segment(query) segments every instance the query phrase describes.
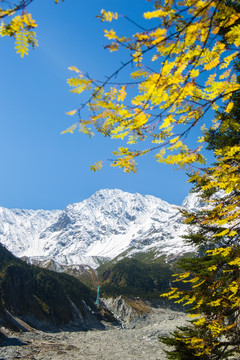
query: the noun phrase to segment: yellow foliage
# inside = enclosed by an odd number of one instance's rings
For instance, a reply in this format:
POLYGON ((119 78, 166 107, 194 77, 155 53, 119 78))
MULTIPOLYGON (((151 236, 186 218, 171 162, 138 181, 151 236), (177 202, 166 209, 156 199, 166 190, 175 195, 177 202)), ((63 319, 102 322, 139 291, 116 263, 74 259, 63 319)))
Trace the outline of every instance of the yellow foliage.
MULTIPOLYGON (((35 21, 32 17, 30 13, 23 13, 21 16, 17 15, 11 19, 10 23, 6 23, 2 20, 0 28, 0 37, 7 36, 15 38, 15 46, 16 52, 22 57, 28 54, 29 50, 29 44, 34 48, 39 45, 36 38, 36 33, 32 29, 38 26, 35 21)), ((7 12, 9 16, 13 16, 14 10, 12 9, 7 12)))
POLYGON ((167 297, 171 296, 176 293, 176 290, 177 292, 178 288, 171 288, 171 290, 169 292, 161 294, 160 296, 163 297, 167 297))
POLYGON ((77 111, 78 110, 74 110, 66 112, 67 115, 73 116, 77 111))
POLYGON ((69 133, 73 133, 75 129, 76 129, 78 124, 76 124, 78 123, 74 124, 70 127, 62 132, 62 134, 69 133))
POLYGON ((100 162, 97 162, 93 165, 91 165, 90 169, 94 171, 95 172, 99 171, 102 167, 103 166, 103 162, 102 161, 98 161, 100 162))
POLYGON ((225 247, 227 248, 219 247, 221 248, 216 248, 212 250, 208 250, 205 252, 211 256, 219 255, 224 256, 224 257, 229 255, 232 249, 231 247, 225 247))
POLYGON ((118 15, 119 14, 115 13, 108 11, 108 12, 103 9, 101 11, 101 21, 106 21, 110 22, 114 19, 118 19, 118 15))
MULTIPOLYGON (((136 160, 140 155, 154 153, 157 162, 169 164, 188 170, 205 162, 199 144, 205 141, 205 130, 218 128, 220 124, 217 117, 209 120, 207 129, 202 129, 202 134, 191 147, 187 144, 186 137, 194 127, 201 127, 201 120, 208 109, 218 110, 223 107, 223 102, 226 101, 225 112, 230 115, 233 105, 232 94, 240 89, 234 67, 234 61, 239 55, 239 27, 238 23, 240 16, 236 9, 223 2, 217 7, 215 1, 200 1, 190 0, 181 3, 181 11, 174 5, 170 7, 168 0, 163 4, 155 4, 153 11, 145 12, 144 17, 148 23, 157 18, 158 26, 149 26, 150 30, 138 32, 131 37, 117 36, 115 29, 105 29, 105 36, 111 41, 107 48, 111 51, 116 51, 122 47, 129 51, 130 59, 102 83, 83 74, 75 67, 69 68, 77 75, 67 80, 72 92, 80 94, 90 90, 89 100, 81 105, 78 110, 82 109, 87 105, 90 111, 89 119, 83 121, 82 125, 90 125, 93 132, 96 131, 115 139, 120 139, 133 146, 137 148, 128 154, 114 153, 113 166, 120 166, 125 172, 136 171, 136 160), (116 85, 111 88, 114 77, 119 76, 122 69, 128 69, 127 64, 133 64, 129 72, 130 82, 116 81, 116 85), (227 46, 221 40, 219 33, 220 26, 227 29, 226 38, 232 48, 230 53, 227 46), (151 52, 153 67, 150 63, 150 58, 146 55, 151 52), (144 148, 144 140, 147 144, 144 148)), ((221 165, 212 171, 212 180, 203 187, 203 191, 218 187, 229 193, 239 186, 239 178, 234 170, 224 169, 221 165), (225 172, 229 178, 226 182, 225 172)), ((117 14, 110 11, 101 10, 100 21, 111 21, 118 18, 117 14)), ((229 223, 225 216, 220 216, 217 225, 223 225, 229 223)), ((231 154, 224 154, 224 159, 231 154)), ((236 211, 232 221, 236 219, 236 211)), ((223 232, 215 236, 223 236, 223 232)))
POLYGON ((198 320, 193 322, 194 325, 197 326, 205 324, 206 320, 205 317, 203 317, 199 319, 198 320))
POLYGON ((238 23, 238 25, 231 27, 230 31, 228 31, 227 35, 226 35, 228 42, 235 45, 236 46, 240 46, 240 26, 238 23))
POLYGON ((79 74, 80 73, 81 73, 79 69, 77 67, 73 66, 69 67, 68 68, 68 69, 75 72, 79 74))
POLYGON ((214 265, 210 267, 209 266, 207 270, 211 272, 212 271, 214 271, 218 268, 216 267, 218 266, 214 265))
MULTIPOLYGON (((162 9, 160 9, 158 10, 144 13, 144 18, 146 19, 150 19, 160 17, 165 17, 169 15, 171 11, 166 10, 162 9)), ((173 14, 173 11, 172 12, 173 14)))
POLYGON ((107 31, 109 30, 104 30, 105 34, 105 38, 106 36, 109 40, 114 39, 118 39, 118 38, 115 31, 111 29, 112 30, 107 31))
POLYGON ((208 305, 215 307, 216 306, 220 306, 221 305, 221 301, 223 300, 220 299, 218 299, 214 301, 208 303, 208 305))
POLYGON ((125 98, 127 94, 126 91, 126 86, 121 86, 121 87, 118 93, 117 101, 124 101, 125 98))
POLYGON ((230 262, 229 261, 229 265, 235 265, 240 267, 240 257, 237 257, 237 258, 230 262))
POLYGON ((16 37, 15 44, 16 53, 19 53, 21 57, 22 57, 27 54, 28 54, 28 39, 27 32, 23 30, 24 31, 19 31, 16 33, 16 37))
POLYGON ((226 113, 230 113, 231 109, 232 110, 234 103, 233 102, 229 102, 225 110, 226 113))
POLYGON ((220 237, 224 236, 229 233, 229 229, 226 229, 214 235, 214 237, 220 237))

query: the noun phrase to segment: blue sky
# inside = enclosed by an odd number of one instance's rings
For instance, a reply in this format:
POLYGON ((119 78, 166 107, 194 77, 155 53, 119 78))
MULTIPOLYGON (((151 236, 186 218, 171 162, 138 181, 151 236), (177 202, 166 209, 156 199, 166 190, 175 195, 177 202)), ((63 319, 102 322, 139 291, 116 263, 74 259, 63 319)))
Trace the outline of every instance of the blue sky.
MULTIPOLYGON (((177 171, 166 165, 159 164, 151 157, 140 160, 137 174, 125 174, 121 169, 112 168, 108 162, 98 174, 90 171, 90 165, 97 161, 111 157, 111 151, 116 148, 116 143, 98 135, 90 139, 85 135, 78 133, 62 135, 60 134, 75 121, 64 113, 77 107, 82 101, 78 95, 70 93, 66 79, 72 75, 68 68, 73 65, 97 78, 102 79, 117 68, 123 61, 127 60, 127 54, 119 53, 110 53, 102 47, 108 42, 102 33, 106 25, 96 18, 102 8, 124 14, 144 25, 142 13, 152 9, 153 3, 142 0, 90 0, 86 1, 76 0, 66 0, 55 6, 54 0, 35 0, 28 9, 39 25, 37 29, 39 47, 22 59, 15 53, 13 40, 5 37, 0 39, 0 63, 1 75, 0 98, 1 103, 0 112, 0 206, 11 208, 54 209, 62 209, 70 203, 81 201, 101 188, 118 188, 126 191, 157 196, 171 203, 180 204, 191 188, 187 181, 187 177, 183 171, 177 171)), ((115 22, 110 26, 133 34, 138 30, 134 25, 121 18, 115 22)))

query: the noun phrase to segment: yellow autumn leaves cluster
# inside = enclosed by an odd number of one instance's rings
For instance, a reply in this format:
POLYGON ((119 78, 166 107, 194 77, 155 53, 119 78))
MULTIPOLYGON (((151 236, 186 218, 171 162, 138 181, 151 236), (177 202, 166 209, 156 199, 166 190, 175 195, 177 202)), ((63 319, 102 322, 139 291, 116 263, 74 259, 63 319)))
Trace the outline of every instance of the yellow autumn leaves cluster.
MULTIPOLYGON (((147 22, 157 18, 159 25, 152 29, 136 33, 132 37, 118 36, 113 29, 105 30, 105 35, 111 43, 107 46, 111 51, 123 48, 129 51, 130 59, 102 83, 81 74, 81 80, 78 74, 68 80, 72 92, 89 91, 89 99, 76 109, 67 113, 71 115, 87 106, 90 113, 88 120, 78 119, 79 123, 91 126, 91 131, 99 131, 113 138, 125 140, 129 145, 124 161, 117 158, 113 165, 119 164, 128 172, 130 168, 135 169, 130 163, 135 162, 137 157, 154 150, 157 161, 184 167, 188 167, 197 162, 201 164, 204 160, 201 151, 202 146, 189 147, 186 140, 186 135, 197 126, 209 109, 216 110, 223 106, 228 113, 232 108, 231 95, 238 90, 240 86, 232 68, 239 53, 238 47, 240 35, 238 22, 240 15, 235 8, 231 7, 223 1, 194 1, 189 0, 186 5, 180 2, 172 2, 174 6, 170 5, 171 1, 165 1, 163 5, 157 4, 156 9, 143 15, 147 22), (107 85, 116 75, 120 76, 121 70, 131 64, 135 67, 129 73, 130 80, 124 80, 125 84, 107 85), (226 37, 231 49, 218 35, 222 28, 226 33, 226 37), (143 145, 136 149, 137 144, 144 141, 148 144, 143 151, 143 145), (149 52, 153 53, 150 60, 145 58, 149 52)), ((108 22, 118 18, 117 14, 102 10, 100 20, 108 22)), ((208 127, 216 127, 220 124, 213 118, 212 124, 208 123, 208 127)), ((122 155, 121 152, 115 152, 115 156, 122 155)))
MULTIPOLYGON (((16 53, 23 57, 29 53, 30 44, 34 49, 38 44, 36 33, 33 29, 37 27, 37 23, 35 21, 32 17, 31 13, 27 12, 27 8, 31 1, 25 0, 18 0, 14 2, 2 0, 0 6, 0 37, 7 36, 11 37, 15 39, 15 47, 16 53), (22 15, 18 15, 19 12, 22 15)), ((56 5, 60 0, 55 0, 56 5)))
MULTIPOLYGON (((33 21, 31 14, 25 12, 21 15, 17 15, 12 18, 9 22, 5 22, 2 18, 0 28, 0 36, 7 36, 15 38, 15 46, 16 52, 22 57, 28 54, 29 50, 29 44, 34 48, 38 45, 36 37, 36 33, 32 29, 38 26, 37 25, 34 19, 33 21)), ((8 9, 7 15, 11 17, 13 16, 13 12, 8 9)), ((3 14, 6 15, 6 9, 3 14)), ((1 8, 0 13, 1 15, 1 8)))

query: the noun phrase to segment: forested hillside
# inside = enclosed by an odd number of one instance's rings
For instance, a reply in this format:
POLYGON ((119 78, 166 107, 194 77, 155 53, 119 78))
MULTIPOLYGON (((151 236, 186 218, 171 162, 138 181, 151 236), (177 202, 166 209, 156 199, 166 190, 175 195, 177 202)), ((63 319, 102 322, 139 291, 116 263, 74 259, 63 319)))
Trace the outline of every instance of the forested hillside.
POLYGON ((101 320, 103 319, 95 305, 96 294, 74 277, 63 273, 58 273, 27 264, 19 259, 15 257, 0 244, 0 322, 2 325, 13 326, 12 317, 17 317, 33 327, 41 329, 54 329, 68 327, 74 327, 79 330, 85 330, 91 328, 102 328, 101 320))

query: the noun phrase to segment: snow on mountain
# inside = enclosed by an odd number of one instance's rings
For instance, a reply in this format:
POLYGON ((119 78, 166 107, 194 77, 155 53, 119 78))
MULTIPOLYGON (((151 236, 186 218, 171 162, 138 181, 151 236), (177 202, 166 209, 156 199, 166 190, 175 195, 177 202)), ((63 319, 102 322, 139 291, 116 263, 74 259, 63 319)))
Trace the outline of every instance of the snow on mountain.
POLYGON ((36 210, 38 211, 30 210, 9 209, 0 207, 0 242, 6 246, 12 253, 18 256, 31 255, 36 255, 42 252, 42 243, 39 238, 40 230, 52 224, 62 211, 57 210, 48 211, 44 210, 36 210))
POLYGON ((206 203, 203 202, 199 196, 195 193, 189 193, 189 194, 184 200, 182 204, 182 208, 183 207, 190 211, 194 211, 201 208, 206 207, 206 203))
MULTIPOLYGON (((53 259, 60 264, 68 265, 77 264, 86 264, 96 268, 101 260, 112 259, 127 250, 129 255, 154 249, 159 254, 180 254, 191 249, 184 244, 181 236, 186 230, 187 226, 183 224, 177 207, 153 196, 127 193, 120 190, 113 190, 105 189, 97 192, 88 199, 81 202, 68 205, 63 211, 59 210, 48 211, 44 210, 23 210, 0 208, 0 242, 6 246, 15 256, 24 256, 41 259, 53 259)), ((194 209, 199 206, 198 200, 191 193, 183 204, 185 208, 194 209)))

